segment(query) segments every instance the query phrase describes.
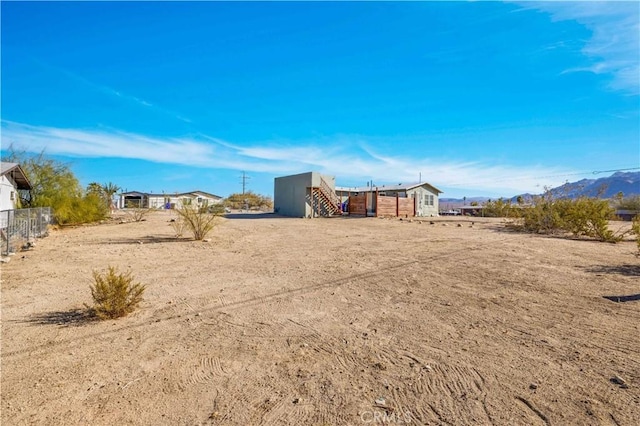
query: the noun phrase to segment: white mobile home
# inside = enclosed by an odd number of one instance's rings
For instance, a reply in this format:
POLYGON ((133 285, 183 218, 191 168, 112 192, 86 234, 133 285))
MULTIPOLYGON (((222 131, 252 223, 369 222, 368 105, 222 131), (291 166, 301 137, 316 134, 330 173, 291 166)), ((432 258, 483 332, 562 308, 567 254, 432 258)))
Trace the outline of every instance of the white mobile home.
POLYGON ((118 208, 139 208, 162 209, 170 209, 179 208, 183 205, 196 205, 200 207, 204 207, 222 202, 223 198, 220 196, 202 191, 196 190, 196 191, 181 193, 165 193, 159 194, 138 192, 136 191, 121 193, 118 208))

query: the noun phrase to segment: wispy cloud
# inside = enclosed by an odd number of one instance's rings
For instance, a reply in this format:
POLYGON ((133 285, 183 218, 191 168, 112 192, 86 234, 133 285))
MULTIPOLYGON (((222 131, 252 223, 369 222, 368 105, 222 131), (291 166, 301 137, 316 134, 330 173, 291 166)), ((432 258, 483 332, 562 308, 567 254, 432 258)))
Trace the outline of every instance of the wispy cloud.
POLYGON ((572 68, 564 72, 586 71, 598 74, 609 74, 613 77, 609 88, 635 95, 640 94, 640 9, 637 2, 631 1, 627 2, 607 1, 598 2, 586 1, 557 2, 551 1, 546 2, 524 3, 518 2, 525 8, 537 9, 551 14, 554 21, 574 20, 589 29, 592 33, 590 39, 586 40, 581 52, 593 62, 589 66, 572 68))
POLYGON ((376 184, 417 182, 420 177, 442 188, 455 187, 497 192, 515 193, 529 191, 539 192, 544 185, 556 185, 563 182, 562 174, 571 171, 533 165, 529 167, 408 157, 399 155, 384 155, 367 146, 363 138, 342 136, 311 142, 263 142, 255 146, 242 146, 206 136, 195 138, 153 138, 142 135, 117 131, 69 129, 35 126, 2 120, 2 146, 12 144, 18 149, 34 152, 44 151, 49 154, 76 157, 102 157, 136 159, 160 163, 174 164, 213 169, 230 169, 269 173, 279 175, 315 170, 337 176, 339 185, 350 186, 363 185, 367 180, 374 179, 376 184))
POLYGON ((132 95, 128 94, 105 85, 99 84, 89 80, 82 76, 69 70, 52 65, 34 57, 30 56, 29 57, 32 61, 40 66, 60 73, 97 91, 107 95, 121 99, 158 112, 172 117, 180 121, 187 123, 192 123, 192 121, 178 113, 154 104, 148 101, 132 95))

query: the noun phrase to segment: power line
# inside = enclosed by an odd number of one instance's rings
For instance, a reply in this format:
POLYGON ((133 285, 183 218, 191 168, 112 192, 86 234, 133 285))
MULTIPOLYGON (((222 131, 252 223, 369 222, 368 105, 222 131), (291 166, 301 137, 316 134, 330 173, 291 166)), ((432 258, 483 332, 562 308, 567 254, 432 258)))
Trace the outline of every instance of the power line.
POLYGON ((633 168, 618 169, 610 170, 598 171, 594 171, 591 173, 596 174, 612 172, 624 171, 635 170, 640 170, 640 167, 635 167, 633 168))
POLYGON ((244 196, 247 183, 247 179, 248 181, 251 177, 247 175, 246 175, 245 171, 242 171, 242 175, 240 176, 241 180, 242 188, 242 193, 244 196))

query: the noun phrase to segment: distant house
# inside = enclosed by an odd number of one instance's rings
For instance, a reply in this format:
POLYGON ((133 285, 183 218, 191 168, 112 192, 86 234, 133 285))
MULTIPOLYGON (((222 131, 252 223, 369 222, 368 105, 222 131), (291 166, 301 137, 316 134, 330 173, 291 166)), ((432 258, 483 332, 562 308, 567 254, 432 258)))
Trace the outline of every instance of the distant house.
POLYGON ((0 173, 1 171, 0 186, 0 210, 12 210, 20 207, 18 190, 31 190, 32 186, 19 164, 8 162, 1 162, 0 173))
POLYGON ((200 207, 204 207, 222 202, 223 197, 202 191, 198 191, 168 194, 169 193, 158 194, 139 192, 136 191, 121 193, 118 205, 119 208, 139 208, 162 209, 170 209, 179 208, 183 205, 196 205, 200 207))
POLYGON ((420 183, 357 187, 336 187, 336 192, 343 204, 347 204, 344 209, 353 215, 384 216, 420 216, 425 217, 438 216, 439 210, 439 195, 443 192, 429 183, 424 182, 420 183))

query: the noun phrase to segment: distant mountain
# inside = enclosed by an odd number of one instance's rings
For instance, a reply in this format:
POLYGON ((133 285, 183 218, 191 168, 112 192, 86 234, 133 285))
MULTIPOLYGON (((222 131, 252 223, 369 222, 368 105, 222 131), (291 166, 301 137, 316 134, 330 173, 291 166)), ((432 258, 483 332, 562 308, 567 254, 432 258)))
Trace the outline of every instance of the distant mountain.
MULTIPOLYGON (((616 172, 610 176, 596 179, 585 179, 575 182, 569 182, 556 188, 552 188, 550 192, 554 197, 561 198, 578 198, 582 196, 602 198, 612 198, 621 192, 626 197, 640 195, 640 172, 616 172)), ((520 194, 526 200, 532 198, 531 194, 520 194)), ((516 196, 511 199, 515 201, 518 196, 516 196)))
MULTIPOLYGON (((475 201, 480 202, 484 202, 490 199, 489 197, 466 197, 466 202, 469 203, 475 201)), ((462 202, 464 201, 461 197, 460 199, 456 198, 439 198, 440 203, 441 202, 462 202)))
POLYGON ((487 197, 466 197, 466 199, 450 198, 439 198, 439 203, 440 209, 444 210, 455 209, 473 203, 483 204, 491 198, 487 197))
MULTIPOLYGON (((585 179, 575 182, 569 182, 550 190, 551 194, 555 197, 560 198, 577 198, 583 196, 605 198, 613 198, 621 191, 625 197, 636 196, 640 196, 640 172, 617 172, 609 176, 596 179, 585 179)), ((439 198, 440 209, 445 209, 456 208, 476 202, 482 204, 492 198, 486 197, 467 197, 466 201, 458 198, 439 198)), ((538 194, 525 193, 514 196, 510 199, 513 203, 517 202, 518 197, 522 197, 525 203, 530 201, 538 194)))

